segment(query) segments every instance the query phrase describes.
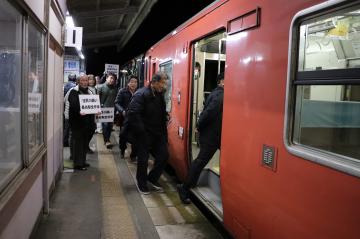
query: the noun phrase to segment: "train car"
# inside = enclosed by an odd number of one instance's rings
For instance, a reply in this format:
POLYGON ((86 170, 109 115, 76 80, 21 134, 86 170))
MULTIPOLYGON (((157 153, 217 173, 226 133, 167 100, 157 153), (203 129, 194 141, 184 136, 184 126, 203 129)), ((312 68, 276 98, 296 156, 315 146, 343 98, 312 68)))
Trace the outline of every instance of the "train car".
POLYGON ((192 191, 223 223, 226 229, 236 238, 262 239, 267 238, 343 238, 352 239, 359 238, 360 212, 360 102, 360 2, 339 0, 324 1, 318 0, 271 0, 218 0, 176 29, 148 50, 145 56, 145 81, 149 82, 153 73, 159 70, 164 71, 169 75, 168 88, 166 95, 167 109, 171 117, 168 129, 169 139, 170 163, 180 179, 184 179, 190 164, 199 150, 195 125, 206 98, 216 85, 216 74, 225 72, 224 103, 221 148, 203 171, 197 187, 192 191))

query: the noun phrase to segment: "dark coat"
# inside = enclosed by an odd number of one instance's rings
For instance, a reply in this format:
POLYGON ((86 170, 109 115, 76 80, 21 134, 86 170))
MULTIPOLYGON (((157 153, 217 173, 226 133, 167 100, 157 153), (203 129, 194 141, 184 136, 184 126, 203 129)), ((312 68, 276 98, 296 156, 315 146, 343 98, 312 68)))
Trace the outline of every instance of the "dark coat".
POLYGON ((197 123, 197 127, 200 134, 200 144, 207 144, 214 145, 220 147, 221 137, 222 118, 223 108, 223 101, 224 91, 223 87, 217 87, 210 94, 205 102, 204 108, 200 115, 199 119, 197 123))
POLYGON ((115 107, 117 111, 121 113, 127 109, 131 99, 133 95, 128 88, 129 87, 125 87, 125 88, 120 89, 117 94, 115 101, 115 107))
POLYGON ((144 137, 148 140, 161 137, 167 137, 167 118, 166 105, 163 93, 159 93, 154 91, 149 87, 144 87, 136 91, 131 100, 128 107, 127 114, 127 120, 129 124, 131 133, 135 135, 136 138, 144 137))
POLYGON ((82 94, 90 94, 92 93, 88 90, 87 92, 83 92, 77 88, 79 88, 80 87, 75 87, 74 89, 70 91, 68 98, 69 104, 69 123, 72 130, 76 130, 87 129, 92 130, 96 128, 95 119, 93 114, 81 115, 80 112, 80 108, 79 95, 82 94))
POLYGON ((76 86, 76 83, 72 81, 69 81, 65 84, 64 89, 64 98, 66 94, 71 88, 72 88, 76 86))

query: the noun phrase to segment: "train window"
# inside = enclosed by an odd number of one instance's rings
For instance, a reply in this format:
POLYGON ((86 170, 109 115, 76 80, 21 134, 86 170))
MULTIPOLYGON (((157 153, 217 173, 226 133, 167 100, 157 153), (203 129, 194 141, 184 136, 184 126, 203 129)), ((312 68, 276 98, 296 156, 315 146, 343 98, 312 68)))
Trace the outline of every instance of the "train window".
POLYGON ((0 188, 1 190, 22 166, 21 153, 21 137, 21 72, 22 28, 22 15, 6 1, 0 0, 0 28, 2 33, 0 36, 0 80, 1 84, 0 91, 0 174, 0 188))
POLYGON ((172 61, 167 61, 167 62, 160 64, 160 71, 164 72, 167 74, 168 78, 167 85, 167 89, 165 94, 166 110, 167 112, 171 112, 172 104, 171 98, 172 96, 172 61))
MULTIPOLYGON (((296 44, 293 49, 298 49, 297 54, 291 56, 289 66, 293 67, 289 72, 289 103, 292 107, 288 111, 285 130, 287 140, 287 148, 294 154, 354 175, 360 176, 360 53, 360 7, 349 6, 333 10, 325 9, 325 3, 323 9, 328 13, 322 15, 318 13, 320 6, 314 7, 315 16, 302 16, 304 21, 294 21, 294 24, 299 24, 292 29, 297 29, 292 36, 296 44)), ((290 48, 291 53, 295 52, 290 48)))
POLYGON ((360 68, 360 8, 353 8, 340 11, 320 17, 317 19, 305 22, 300 26, 299 58, 298 71, 315 71, 335 69, 339 69, 360 68))
POLYGON ((42 32, 30 21, 28 25, 28 56, 27 60, 28 66, 27 86, 28 90, 28 147, 30 156, 42 145, 44 140, 43 137, 44 128, 43 117, 44 114, 43 109, 43 104, 44 62, 44 36, 42 32))

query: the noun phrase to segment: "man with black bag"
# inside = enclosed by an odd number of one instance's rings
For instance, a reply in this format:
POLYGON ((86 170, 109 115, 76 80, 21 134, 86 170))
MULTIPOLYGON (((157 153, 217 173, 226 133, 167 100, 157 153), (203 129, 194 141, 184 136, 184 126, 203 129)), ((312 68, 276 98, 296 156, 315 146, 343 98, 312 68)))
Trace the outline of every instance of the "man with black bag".
MULTIPOLYGON (((121 130, 119 136, 119 145, 121 154, 121 158, 124 158, 125 151, 127 147, 126 143, 129 142, 128 135, 128 133, 129 125, 127 121, 125 121, 126 115, 126 111, 130 102, 131 99, 137 88, 138 84, 138 77, 132 74, 129 78, 127 86, 119 90, 115 100, 115 107, 116 109, 119 113, 122 118, 122 125, 121 130)), ((131 160, 134 161, 136 160, 136 151, 135 146, 136 145, 132 144, 132 150, 130 156, 131 160)))

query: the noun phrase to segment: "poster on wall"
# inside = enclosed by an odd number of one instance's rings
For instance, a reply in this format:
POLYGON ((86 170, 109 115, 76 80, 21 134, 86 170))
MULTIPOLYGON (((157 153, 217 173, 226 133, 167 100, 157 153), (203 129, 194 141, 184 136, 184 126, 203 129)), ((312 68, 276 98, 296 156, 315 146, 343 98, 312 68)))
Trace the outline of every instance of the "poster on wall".
POLYGON ((68 80, 68 75, 70 74, 74 74, 77 76, 79 76, 80 70, 80 62, 79 58, 72 56, 66 56, 64 60, 64 82, 67 82, 68 80))
POLYGON ((115 64, 105 64, 105 72, 108 73, 112 73, 116 75, 117 79, 119 78, 119 65, 115 64))

